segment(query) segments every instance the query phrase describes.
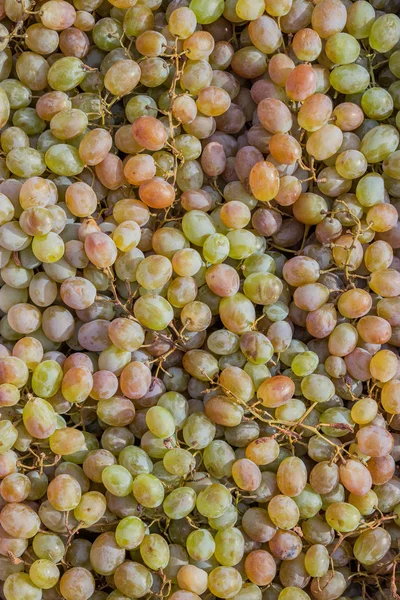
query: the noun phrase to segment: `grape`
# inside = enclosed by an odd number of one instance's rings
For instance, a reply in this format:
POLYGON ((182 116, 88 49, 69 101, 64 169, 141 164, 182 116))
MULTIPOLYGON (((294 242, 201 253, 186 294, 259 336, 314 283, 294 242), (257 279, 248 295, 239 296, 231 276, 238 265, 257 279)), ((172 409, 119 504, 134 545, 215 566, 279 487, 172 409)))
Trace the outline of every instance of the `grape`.
POLYGON ((117 588, 121 593, 141 597, 145 595, 150 589, 153 581, 153 577, 150 571, 145 567, 139 563, 127 561, 117 567, 114 578, 117 588))
POLYGON ((283 495, 276 495, 271 500, 268 506, 268 513, 271 520, 274 524, 281 529, 290 529, 296 525, 299 519, 299 510, 295 502, 290 497, 283 495))
POLYGON ((121 563, 123 563, 125 556, 125 550, 119 547, 116 542, 115 536, 113 532, 107 532, 98 536, 90 548, 90 563, 97 573, 104 575, 111 575, 121 563))
POLYGON ((83 600, 89 597, 94 592, 95 586, 95 582, 92 574, 87 569, 80 567, 75 567, 64 573, 60 580, 60 591, 67 600, 72 600, 75 594, 76 599, 83 600))
POLYGON ((55 430, 57 425, 56 414, 52 406, 47 401, 40 398, 32 398, 26 404, 23 411, 23 418, 24 426, 31 435, 40 439, 47 439, 55 430))
POLYGON ((60 511, 70 510, 78 506, 81 498, 81 489, 76 479, 69 475, 65 474, 60 474, 54 478, 52 482, 50 482, 48 490, 48 499, 53 508, 60 511))
POLYGON ((37 533, 40 526, 40 520, 37 514, 27 505, 20 503, 8 503, 2 510, 0 514, 0 523, 6 533, 14 537, 23 538, 33 538, 37 533))
POLYGON ((381 125, 371 129, 363 138, 361 143, 360 150, 365 156, 368 162, 373 163, 378 162, 385 159, 391 152, 395 151, 398 145, 398 132, 390 126, 385 125, 381 125))
POLYGON ((224 4, 219 0, 210 0, 204 5, 198 0, 191 0, 190 4, 190 8, 192 9, 196 16, 198 23, 203 24, 207 24, 215 22, 221 16, 224 9, 224 4))
POLYGON ((229 598, 235 596, 239 591, 242 585, 242 578, 238 571, 232 567, 217 567, 209 573, 208 585, 211 592, 218 598, 229 598))
POLYGON ((40 588, 36 586, 28 575, 24 573, 11 573, 7 578, 4 585, 4 592, 7 600, 15 600, 22 592, 28 600, 39 600, 42 596, 42 592, 40 588))
POLYGON ((138 517, 132 516, 127 516, 120 521, 115 532, 116 540, 117 544, 122 548, 131 550, 139 547, 145 536, 145 528, 142 522, 138 517))
POLYGON ((274 577, 276 572, 276 566, 273 557, 266 550, 254 550, 245 558, 245 570, 246 574, 250 580, 257 585, 266 585, 270 583, 274 577))
POLYGON ((177 574, 177 581, 180 588, 184 590, 187 590, 196 594, 202 594, 207 588, 207 573, 203 570, 193 565, 183 565, 179 570, 177 574))
POLYGON ((396 15, 391 14, 378 17, 374 23, 373 23, 369 33, 369 41, 372 48, 377 51, 382 52, 388 52, 396 45, 400 37, 400 22, 396 16, 396 15))
POLYGON ((316 91, 316 73, 310 65, 299 65, 293 69, 286 80, 285 89, 288 96, 291 100, 300 101, 304 101, 316 91))
POLYGON ((349 33, 357 39, 369 36, 370 31, 375 18, 375 12, 373 7, 374 6, 363 0, 357 3, 354 7, 349 7, 347 23, 346 25, 349 33))
POLYGON ((354 548, 354 556, 363 564, 370 565, 381 559, 387 551, 390 545, 390 537, 387 531, 379 527, 372 531, 363 532, 356 541, 354 548))
POLYGON ((29 575, 31 580, 33 584, 42 589, 49 589, 55 586, 60 576, 59 571, 56 565, 50 560, 42 559, 34 562, 31 566, 29 570, 29 575))
POLYGON ((52 533, 38 533, 34 538, 32 542, 32 546, 34 549, 36 555, 41 559, 45 559, 54 562, 58 562, 63 556, 65 549, 64 545, 60 537, 52 533))

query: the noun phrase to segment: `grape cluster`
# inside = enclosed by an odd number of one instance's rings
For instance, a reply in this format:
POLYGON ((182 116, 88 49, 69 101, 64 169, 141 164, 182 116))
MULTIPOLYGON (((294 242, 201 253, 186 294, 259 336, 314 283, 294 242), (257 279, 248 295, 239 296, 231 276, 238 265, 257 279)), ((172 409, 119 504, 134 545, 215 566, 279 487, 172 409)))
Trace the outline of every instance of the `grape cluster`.
POLYGON ((400 598, 400 476, 400 334, 400 32, 400 0, 0 0, 0 599, 5 600, 387 600, 400 598))

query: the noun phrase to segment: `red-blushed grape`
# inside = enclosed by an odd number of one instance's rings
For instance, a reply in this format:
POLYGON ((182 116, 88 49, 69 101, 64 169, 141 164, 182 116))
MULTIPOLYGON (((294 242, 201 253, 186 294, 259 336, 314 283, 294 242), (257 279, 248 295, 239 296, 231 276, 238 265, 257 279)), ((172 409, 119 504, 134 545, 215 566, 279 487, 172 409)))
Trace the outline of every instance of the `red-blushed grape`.
POLYGON ((388 431, 376 425, 368 425, 360 429, 357 435, 357 442, 359 449, 362 453, 372 457, 381 457, 390 454, 394 444, 393 437, 388 431))
POLYGON ((246 574, 250 580, 257 585, 261 586, 269 584, 275 576, 276 572, 276 566, 275 561, 271 554, 265 550, 254 550, 247 555, 245 562, 245 570, 246 574))
POLYGON ((322 42, 320 37, 316 31, 310 28, 303 28, 298 31, 295 34, 292 41, 292 49, 298 59, 305 61, 312 61, 318 58, 322 50, 322 42))
POLYGON ((292 116, 287 106, 281 101, 274 98, 266 98, 259 103, 257 110, 258 117, 261 123, 266 130, 273 134, 280 133, 286 133, 292 128, 292 116))
POLYGON ((332 100, 324 94, 316 93, 305 100, 300 109, 298 115, 298 124, 309 132, 317 131, 328 121, 332 113, 332 100))
POLYGON ((297 101, 304 101, 316 91, 316 74, 310 65, 299 65, 290 72, 285 84, 285 89, 290 99, 297 101))

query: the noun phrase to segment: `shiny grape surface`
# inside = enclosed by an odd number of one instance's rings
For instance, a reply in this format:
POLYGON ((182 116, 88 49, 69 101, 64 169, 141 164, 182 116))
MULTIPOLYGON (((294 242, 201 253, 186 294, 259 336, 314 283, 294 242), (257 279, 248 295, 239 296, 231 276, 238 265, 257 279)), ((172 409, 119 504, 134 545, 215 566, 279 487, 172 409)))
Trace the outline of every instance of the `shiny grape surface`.
POLYGON ((0 0, 0 600, 398 600, 400 596, 400 223, 400 0, 0 0))

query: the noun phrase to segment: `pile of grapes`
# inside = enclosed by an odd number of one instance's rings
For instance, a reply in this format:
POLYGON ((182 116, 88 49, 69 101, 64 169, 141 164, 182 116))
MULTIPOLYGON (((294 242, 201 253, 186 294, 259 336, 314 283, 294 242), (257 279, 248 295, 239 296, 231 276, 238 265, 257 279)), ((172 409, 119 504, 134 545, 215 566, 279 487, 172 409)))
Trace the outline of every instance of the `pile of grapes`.
POLYGON ((400 588, 400 120, 400 0, 0 0, 0 599, 5 600, 400 600, 400 588))

